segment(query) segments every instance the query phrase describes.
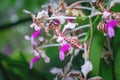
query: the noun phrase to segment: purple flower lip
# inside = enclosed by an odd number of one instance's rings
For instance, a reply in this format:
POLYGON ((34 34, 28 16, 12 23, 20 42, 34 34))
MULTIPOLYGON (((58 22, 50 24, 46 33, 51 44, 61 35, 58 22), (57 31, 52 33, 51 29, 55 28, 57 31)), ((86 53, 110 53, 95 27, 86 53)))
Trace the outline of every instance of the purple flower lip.
POLYGON ((38 62, 40 60, 40 56, 36 56, 31 60, 30 65, 30 69, 32 69, 35 62, 38 62))
POLYGON ((55 22, 58 24, 60 24, 60 21, 57 19, 55 19, 55 22))
POLYGON ((107 22, 105 27, 107 30, 110 26, 111 27, 113 28, 117 26, 118 22, 117 20, 109 20, 111 21, 107 22))
POLYGON ((67 21, 71 23, 73 20, 74 19, 68 19, 67 21))
POLYGON ((105 29, 108 30, 108 34, 110 38, 114 37, 115 36, 114 29, 117 25, 118 23, 118 21, 116 20, 112 20, 108 22, 107 22, 105 26, 105 29))
POLYGON ((65 57, 65 52, 66 54, 69 50, 70 46, 69 44, 65 44, 60 48, 59 57, 61 61, 63 61, 65 57))
POLYGON ((115 36, 114 29, 115 28, 109 27, 108 30, 108 34, 110 38, 114 37, 115 36))
POLYGON ((33 38, 34 36, 34 38, 39 36, 40 34, 40 30, 36 30, 32 35, 33 38))
POLYGON ((65 53, 62 51, 59 52, 59 57, 61 61, 63 61, 65 57, 65 53))
POLYGON ((40 34, 40 30, 37 30, 32 34, 31 39, 31 44, 34 45, 35 43, 34 38, 38 37, 40 34))

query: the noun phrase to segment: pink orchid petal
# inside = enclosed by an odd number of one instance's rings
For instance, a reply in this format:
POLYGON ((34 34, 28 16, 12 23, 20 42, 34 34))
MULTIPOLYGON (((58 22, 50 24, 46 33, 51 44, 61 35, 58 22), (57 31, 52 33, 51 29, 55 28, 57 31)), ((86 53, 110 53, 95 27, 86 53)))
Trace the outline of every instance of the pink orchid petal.
POLYGON ((59 52, 59 57, 61 61, 63 61, 65 57, 65 53, 62 51, 59 52))
POLYGON ((34 68, 33 67, 33 65, 34 63, 39 61, 40 60, 40 56, 35 56, 30 62, 30 69, 34 68))
POLYGON ((108 34, 110 38, 114 37, 115 36, 114 31, 115 30, 111 27, 109 27, 108 30, 108 34))
POLYGON ((73 19, 67 19, 67 23, 68 22, 72 23, 73 19))
POLYGON ((31 44, 34 45, 35 44, 34 37, 31 37, 31 44))
POLYGON ((109 27, 113 27, 113 28, 117 26, 118 22, 117 20, 112 20, 108 22, 107 22, 106 26, 105 26, 107 30, 108 28, 109 27))
POLYGON ((55 22, 58 24, 60 24, 60 21, 57 19, 55 19, 55 22))
POLYGON ((60 48, 59 57, 61 61, 63 61, 65 57, 65 53, 68 52, 68 51, 70 47, 70 45, 69 44, 65 44, 60 48))
POLYGON ((40 34, 40 30, 36 30, 32 35, 34 38, 38 37, 40 34))
POLYGON ((35 43, 35 42, 34 38, 38 37, 40 34, 40 30, 37 30, 32 34, 31 39, 31 44, 34 45, 35 43))
POLYGON ((64 44, 60 49, 60 51, 67 52, 70 46, 69 44, 64 44))
POLYGON ((117 25, 118 23, 118 21, 116 20, 112 20, 108 22, 107 22, 105 26, 105 27, 108 31, 108 34, 110 38, 114 37, 115 36, 114 29, 117 25))

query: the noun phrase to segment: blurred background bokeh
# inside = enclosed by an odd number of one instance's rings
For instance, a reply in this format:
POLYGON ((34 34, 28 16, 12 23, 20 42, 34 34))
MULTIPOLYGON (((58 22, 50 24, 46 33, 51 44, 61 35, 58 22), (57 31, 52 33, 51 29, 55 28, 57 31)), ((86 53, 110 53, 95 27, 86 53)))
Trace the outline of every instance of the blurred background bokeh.
MULTIPOLYGON (((58 57, 58 47, 48 48, 46 50, 47 55, 51 58, 51 63, 47 64, 45 63, 43 59, 42 59, 33 66, 35 67, 31 70, 30 71, 29 64, 30 60, 35 56, 31 54, 32 48, 30 42, 31 41, 26 41, 24 38, 25 35, 31 35, 32 32, 29 26, 32 22, 32 21, 29 15, 24 13, 23 14, 23 9, 29 10, 30 11, 34 13, 36 13, 41 10, 41 5, 42 5, 48 2, 47 0, 1 0, 0 3, 0 80, 52 80, 54 76, 50 74, 50 69, 55 66, 56 67, 62 67, 67 61, 67 60, 61 63, 58 57)), ((75 63, 76 65, 76 60, 75 63)))
POLYGON ((31 53, 32 49, 29 41, 27 41, 24 39, 24 35, 29 34, 29 35, 31 34, 31 30, 30 30, 29 26, 32 22, 30 16, 24 13, 23 14, 23 9, 26 9, 31 11, 35 13, 36 13, 41 10, 41 5, 46 3, 48 1, 46 0, 1 0, 0 3, 1 3, 0 6, 0 80, 37 80, 35 79, 42 80, 46 80, 50 79, 50 74, 46 72, 50 72, 48 71, 50 70, 45 67, 49 65, 48 63, 48 65, 44 63, 45 62, 41 59, 38 63, 39 64, 35 64, 34 68, 31 70, 30 70, 29 65, 30 59, 34 57, 31 53), (49 76, 47 76, 48 74, 49 76))

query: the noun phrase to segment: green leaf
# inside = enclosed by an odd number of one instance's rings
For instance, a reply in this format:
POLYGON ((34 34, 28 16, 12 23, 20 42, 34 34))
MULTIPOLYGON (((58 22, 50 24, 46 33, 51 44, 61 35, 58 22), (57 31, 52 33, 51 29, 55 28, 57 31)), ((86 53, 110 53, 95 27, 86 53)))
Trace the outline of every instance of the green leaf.
POLYGON ((83 43, 87 41, 90 37, 90 29, 88 29, 87 33, 83 41, 83 43))
POLYGON ((91 61, 93 65, 93 69, 90 74, 92 76, 98 76, 99 75, 100 61, 102 51, 104 43, 105 38, 101 32, 97 30, 95 30, 95 33, 94 33, 90 47, 90 61, 91 61))
POLYGON ((115 31, 115 36, 112 41, 112 46, 111 46, 113 49, 113 53, 114 57, 113 55, 114 59, 114 70, 115 78, 116 80, 120 80, 120 57, 119 59, 120 53, 120 35, 119 37, 120 33, 120 28, 116 28, 115 31))
POLYGON ((104 80, 113 80, 113 73, 112 70, 113 72, 112 68, 113 70, 112 66, 112 62, 113 61, 109 60, 109 63, 107 63, 103 60, 105 59, 101 59, 100 68, 100 75, 103 79, 104 80))
POLYGON ((116 80, 120 80, 120 47, 119 45, 118 49, 115 54, 114 59, 114 71, 116 80))
POLYGON ((116 12, 120 12, 120 8, 119 10, 120 6, 120 4, 117 4, 110 10, 116 12))
MULTIPOLYGON (((16 79, 25 80, 34 80, 38 79, 43 80, 41 79, 46 80, 46 75, 42 74, 44 73, 37 70, 34 68, 31 70, 29 68, 29 63, 25 61, 21 60, 17 61, 19 60, 14 60, 0 53, 0 68, 2 72, 1 72, 3 76, 4 79, 5 77, 5 80, 18 80, 16 79)), ((0 80, 2 80, 1 78, 0 80)))
POLYGON ((1 67, 0 68, 0 80, 5 80, 3 76, 3 75, 1 67))
POLYGON ((116 53, 117 50, 120 43, 120 28, 116 28, 115 31, 115 36, 112 41, 112 46, 111 47, 113 48, 113 52, 116 53))

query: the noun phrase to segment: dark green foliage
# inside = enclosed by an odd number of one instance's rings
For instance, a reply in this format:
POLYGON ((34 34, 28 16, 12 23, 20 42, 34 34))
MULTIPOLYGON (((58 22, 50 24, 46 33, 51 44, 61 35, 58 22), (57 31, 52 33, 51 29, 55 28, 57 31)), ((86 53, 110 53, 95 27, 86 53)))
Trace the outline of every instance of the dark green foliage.
POLYGON ((40 72, 35 69, 30 70, 29 67, 29 63, 24 60, 21 58, 21 60, 14 60, 8 57, 7 57, 1 53, 0 54, 0 71, 1 73, 0 74, 2 74, 2 76, 0 80, 18 80, 16 79, 23 80, 29 80, 42 79, 47 80, 47 79, 44 74, 40 72))
POLYGON ((100 64, 100 71, 99 75, 105 80, 114 80, 113 77, 114 76, 113 73, 113 61, 111 60, 109 60, 109 63, 106 63, 104 59, 101 59, 100 64))
POLYGON ((97 29, 94 33, 91 44, 90 49, 90 61, 92 62, 93 66, 94 69, 92 71, 90 75, 93 76, 98 76, 99 74, 100 62, 101 58, 100 60, 103 48, 103 46, 105 38, 103 35, 104 34, 101 34, 97 29))

